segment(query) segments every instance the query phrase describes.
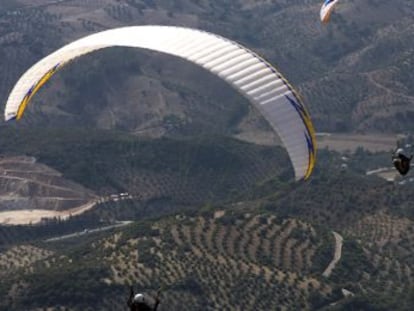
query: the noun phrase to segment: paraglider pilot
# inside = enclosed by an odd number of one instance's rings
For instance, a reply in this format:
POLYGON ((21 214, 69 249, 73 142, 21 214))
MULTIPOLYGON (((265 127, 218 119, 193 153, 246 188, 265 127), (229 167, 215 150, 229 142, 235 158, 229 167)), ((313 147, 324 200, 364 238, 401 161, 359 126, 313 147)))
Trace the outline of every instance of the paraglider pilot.
POLYGON ((408 172, 410 168, 410 161, 412 160, 413 156, 407 157, 404 153, 403 149, 402 148, 398 148, 394 153, 392 159, 395 167, 401 175, 406 175, 408 172))
POLYGON ((155 298, 155 302, 153 307, 150 306, 147 302, 146 298, 142 293, 134 294, 134 291, 133 286, 130 286, 130 295, 127 304, 130 309, 130 311, 156 311, 160 302, 159 297, 159 291, 157 294, 155 298))

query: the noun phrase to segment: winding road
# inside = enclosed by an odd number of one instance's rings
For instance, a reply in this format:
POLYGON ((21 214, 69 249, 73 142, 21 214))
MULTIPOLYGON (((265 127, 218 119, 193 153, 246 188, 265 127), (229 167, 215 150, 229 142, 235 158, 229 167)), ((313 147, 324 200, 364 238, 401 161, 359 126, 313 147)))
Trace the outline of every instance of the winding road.
POLYGON ((335 240, 335 249, 334 256, 332 260, 329 264, 328 266, 322 274, 325 277, 329 277, 336 265, 339 261, 340 260, 342 255, 343 237, 339 234, 336 232, 332 232, 334 236, 335 240))
POLYGON ((44 240, 44 242, 54 242, 62 240, 74 238, 78 238, 82 236, 87 234, 105 231, 115 228, 122 227, 130 224, 134 222, 132 221, 118 221, 118 222, 112 225, 91 229, 85 229, 82 231, 51 238, 44 240))

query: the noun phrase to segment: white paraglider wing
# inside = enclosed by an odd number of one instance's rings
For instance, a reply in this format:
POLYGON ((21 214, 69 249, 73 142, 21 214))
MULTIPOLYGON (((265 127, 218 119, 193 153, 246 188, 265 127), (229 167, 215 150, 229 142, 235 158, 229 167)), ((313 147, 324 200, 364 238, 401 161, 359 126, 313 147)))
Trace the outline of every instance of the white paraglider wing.
POLYGON ((338 1, 339 0, 325 0, 320 10, 320 18, 321 22, 325 24, 329 22, 332 12, 338 1))
POLYGON ((237 43, 220 36, 211 33, 189 28, 164 26, 133 26, 113 29, 93 34, 73 42, 65 46, 44 58, 30 68, 17 82, 9 96, 5 111, 5 120, 21 118, 28 103, 34 95, 58 69, 70 61, 80 56, 103 48, 115 46, 134 47, 152 50, 177 56, 197 64, 225 80, 232 85, 254 105, 262 114, 279 136, 286 148, 294 168, 296 179, 307 179, 315 166, 316 144, 313 126, 308 113, 298 95, 278 71, 263 59, 251 51, 237 43))

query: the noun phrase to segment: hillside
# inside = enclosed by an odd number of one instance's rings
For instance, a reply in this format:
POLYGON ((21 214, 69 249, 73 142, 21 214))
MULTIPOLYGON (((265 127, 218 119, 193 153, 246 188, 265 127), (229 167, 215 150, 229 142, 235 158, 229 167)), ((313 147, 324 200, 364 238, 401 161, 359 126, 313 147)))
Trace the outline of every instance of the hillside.
POLYGON ((0 150, 7 150, 6 154, 25 154, 36 157, 39 161, 56 169, 66 177, 91 189, 101 196, 117 193, 127 192, 142 200, 164 200, 170 204, 178 203, 185 204, 204 204, 208 202, 225 202, 233 200, 256 185, 272 179, 282 178, 287 179, 293 177, 293 171, 286 152, 281 147, 260 146, 221 136, 195 136, 191 138, 176 139, 172 138, 145 139, 119 132, 74 128, 61 129, 45 128, 19 129, 6 127, 0 130, 4 137, 0 144, 0 150))
POLYGON ((20 279, 13 287, 13 295, 3 290, 1 307, 8 309, 13 305, 17 309, 23 304, 29 309, 44 306, 63 306, 78 310, 97 304, 101 310, 122 310, 127 292, 126 284, 135 284, 138 288, 155 289, 160 286, 166 289, 161 310, 175 310, 178 301, 190 304, 183 310, 197 310, 207 303, 210 309, 225 308, 246 305, 248 310, 253 310, 256 306, 264 309, 268 304, 304 308, 309 306, 308 298, 312 291, 329 293, 332 289, 325 281, 311 274, 317 265, 319 249, 329 238, 308 224, 291 219, 283 220, 273 216, 245 214, 236 215, 189 217, 184 215, 146 225, 138 224, 120 232, 116 232, 99 238, 90 237, 87 245, 60 251, 52 244, 41 244, 35 247, 26 244, 12 248, 3 254, 0 265, 8 268, 9 273, 3 273, 2 278, 9 280, 2 285, 5 290, 18 274, 20 279), (99 299, 95 292, 105 293, 105 300, 99 299), (68 281, 69 274, 78 280, 68 281), (30 261, 25 260, 26 255, 30 256, 30 261), (271 294, 276 290, 278 295, 271 294))
POLYGON ((0 158, 0 223, 12 224, 19 223, 27 223, 40 220, 42 215, 51 217, 60 215, 60 212, 65 211, 75 213, 76 209, 81 207, 86 204, 92 202, 96 197, 92 191, 81 186, 64 178, 62 174, 45 165, 36 162, 36 158, 23 156, 15 157, 10 156, 0 158), (33 210, 38 210, 38 216, 33 210), (43 209, 43 213, 39 211, 43 209))
MULTIPOLYGON (((413 5, 410 1, 396 0, 391 3, 385 0, 376 0, 365 2, 348 1, 339 5, 329 25, 323 27, 318 20, 319 2, 300 1, 254 1, 240 0, 227 4, 219 0, 193 2, 186 0, 164 1, 115 0, 95 1, 66 0, 62 1, 9 1, 4 4, 0 22, 3 26, 0 41, 2 49, 1 65, 3 72, 0 84, 0 95, 4 100, 18 76, 34 62, 63 44, 90 33, 117 26, 147 24, 183 25, 212 31, 243 43, 257 51, 280 69, 302 93, 319 131, 353 131, 404 132, 412 129, 413 93, 413 5)), ((237 134, 241 132, 250 133, 250 138, 260 140, 267 128, 257 114, 246 106, 246 102, 229 87, 205 72, 173 58, 140 51, 115 49, 110 51, 103 51, 75 62, 61 73, 36 97, 28 115, 35 122, 54 124, 89 124, 94 127, 122 129, 151 136, 186 134, 196 131, 237 134)))
MULTIPOLYGON (((61 234, 47 227, 29 228, 24 230, 37 230, 37 240, 27 239, 15 245, 11 244, 2 251, 0 265, 9 268, 2 275, 4 281, 0 289, 1 307, 5 310, 18 310, 23 305, 29 310, 40 308, 86 310, 93 305, 102 310, 123 310, 129 284, 134 284, 138 290, 154 293, 159 287, 163 288, 163 301, 160 310, 178 310, 177 303, 187 305, 183 310, 198 310, 206 306, 210 310, 225 309, 264 310, 270 305, 282 309, 321 310, 346 310, 351 307, 378 310, 409 310, 413 299, 412 292, 414 283, 412 258, 413 218, 411 205, 414 199, 412 188, 395 187, 378 179, 352 173, 344 178, 341 174, 315 176, 310 186, 280 188, 279 192, 266 195, 259 199, 219 206, 212 205, 186 212, 176 212, 169 216, 152 218, 137 216, 139 220, 126 227, 93 233, 54 242, 45 242, 46 237, 55 237, 61 234), (321 275, 333 257, 334 241, 331 229, 344 236, 342 257, 328 278, 321 275), (355 183, 361 185, 360 189, 354 190, 351 205, 342 198, 355 183), (349 290, 353 296, 344 300, 341 289, 349 290), (322 191, 329 185, 334 185, 331 192, 322 191)), ((83 230, 82 218, 88 217, 97 218, 109 212, 122 218, 122 205, 95 209, 71 220, 74 232, 83 230)), ((12 236, 14 228, 2 233, 12 236)))

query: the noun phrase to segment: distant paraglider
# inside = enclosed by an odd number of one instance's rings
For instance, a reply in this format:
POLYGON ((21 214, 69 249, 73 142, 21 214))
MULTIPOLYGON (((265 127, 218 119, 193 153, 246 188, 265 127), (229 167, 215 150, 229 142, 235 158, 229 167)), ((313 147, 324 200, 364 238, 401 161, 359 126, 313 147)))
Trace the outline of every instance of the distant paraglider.
POLYGON ((322 23, 326 24, 330 21, 330 17, 338 1, 339 0, 325 0, 320 10, 320 19, 322 23))
POLYGON ((158 291, 156 296, 155 297, 155 301, 153 306, 151 307, 148 300, 145 295, 141 293, 135 294, 134 295, 134 291, 133 286, 130 286, 130 294, 128 299, 127 304, 130 310, 131 311, 157 311, 158 306, 160 303, 159 295, 160 297, 160 291, 158 291))
POLYGON ((400 175, 404 176, 405 175, 409 172, 410 168, 410 163, 413 157, 413 155, 409 156, 407 156, 402 148, 397 148, 393 154, 392 159, 394 166, 400 174, 400 175))
POLYGON ((314 130, 310 117, 298 94, 282 75, 271 65, 255 53, 243 46, 226 38, 208 32, 182 27, 160 26, 133 26, 113 29, 93 34, 72 42, 47 56, 35 64, 20 77, 10 94, 5 109, 5 121, 21 118, 29 102, 42 86, 61 68, 76 58, 94 51, 115 46, 132 47, 152 50, 176 56, 197 64, 226 81, 247 98, 260 112, 279 136, 287 150, 295 172, 296 180, 307 179, 312 173, 316 159, 316 144, 314 130))

